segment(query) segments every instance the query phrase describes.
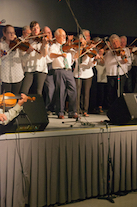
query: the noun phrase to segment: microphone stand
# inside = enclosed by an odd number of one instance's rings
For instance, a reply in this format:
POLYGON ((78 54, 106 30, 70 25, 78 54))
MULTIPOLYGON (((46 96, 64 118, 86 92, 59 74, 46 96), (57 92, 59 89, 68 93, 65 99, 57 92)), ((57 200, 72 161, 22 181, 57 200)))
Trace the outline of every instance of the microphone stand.
MULTIPOLYGON (((77 117, 76 121, 80 121, 79 113, 80 109, 80 89, 79 91, 80 87, 80 76, 79 75, 80 69, 79 64, 80 66, 80 58, 78 58, 78 88, 77 92, 78 90, 77 98, 78 102, 77 100, 77 105, 78 119, 77 117)), ((72 9, 70 5, 70 4, 69 0, 66 0, 66 2, 68 6, 75 21, 77 26, 77 32, 79 37, 80 33, 83 35, 84 39, 86 39, 83 33, 82 29, 79 24, 77 19, 76 18, 72 9)), ((80 57, 80 40, 79 42, 78 53, 78 57, 80 57)))
MULTIPOLYGON (((76 121, 75 123, 79 121, 82 125, 86 125, 94 127, 94 124, 90 123, 87 122, 87 123, 80 122, 82 121, 80 119, 82 118, 79 116, 80 106, 80 102, 79 104, 80 100, 79 102, 80 98, 80 89, 79 91, 80 85, 80 79, 79 75, 80 69, 79 67, 80 63, 80 59, 79 57, 78 59, 78 88, 77 92, 78 90, 77 99, 78 99, 77 103, 77 107, 78 117, 77 116, 76 121)), ((77 27, 77 31, 78 35, 79 35, 81 31, 82 36, 83 34, 84 39, 86 39, 80 26, 77 19, 76 18, 72 9, 70 5, 70 4, 69 0, 66 0, 66 2, 69 8, 76 23, 77 27)), ((78 54, 80 58, 80 40, 79 42, 78 53, 78 54)), ((73 127, 73 125, 70 125, 70 127, 73 127)), ((63 124, 65 123, 63 122, 62 122, 63 124)))
POLYGON ((111 53, 114 57, 117 63, 117 74, 118 78, 117 76, 118 84, 117 94, 119 98, 121 94, 120 83, 120 77, 119 68, 121 68, 127 78, 128 78, 128 75, 126 74, 119 61, 117 58, 117 55, 115 53, 117 52, 114 51, 113 53, 113 51, 109 45, 106 40, 106 38, 104 38, 104 41, 111 52, 111 53))
POLYGON ((111 156, 110 145, 110 137, 108 131, 108 124, 106 121, 105 125, 106 124, 107 133, 108 137, 108 149, 107 164, 107 197, 103 196, 97 198, 100 199, 104 199, 110 201, 111 203, 115 203, 114 202, 113 198, 117 198, 114 196, 113 197, 111 193, 112 191, 110 183, 110 176, 111 178, 110 173, 112 169, 112 172, 114 172, 114 168, 113 168, 111 156))

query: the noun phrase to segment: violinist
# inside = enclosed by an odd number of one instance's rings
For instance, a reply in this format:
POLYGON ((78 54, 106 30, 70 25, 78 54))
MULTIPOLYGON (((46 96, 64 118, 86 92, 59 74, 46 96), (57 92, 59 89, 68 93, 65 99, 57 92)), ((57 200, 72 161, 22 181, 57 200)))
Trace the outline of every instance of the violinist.
POLYGON ((28 99, 26 95, 25 94, 21 94, 21 98, 19 99, 17 104, 12 108, 7 111, 8 112, 3 113, 3 109, 1 107, 0 110, 0 124, 5 125, 9 123, 11 121, 16 117, 20 114, 19 113, 23 108, 23 106, 21 106, 25 103, 23 102, 27 102, 27 98, 28 99))
POLYGON ((23 57, 22 54, 22 52, 18 49, 15 50, 17 51, 11 51, 7 56, 6 54, 10 49, 10 42, 14 40, 16 36, 15 33, 14 27, 11 25, 6 25, 3 29, 3 33, 4 39, 1 43, 0 41, 1 60, 1 73, 2 85, 2 89, 4 92, 9 91, 14 93, 17 94, 19 93, 23 78, 24 78, 24 75, 21 62, 23 57))
MULTIPOLYGON (((30 38, 29 42, 30 44, 30 46, 23 58, 25 63, 25 75, 22 86, 21 91, 22 92, 26 94, 28 94, 31 86, 33 85, 33 89, 32 93, 38 94, 42 95, 42 93, 44 82, 46 78, 46 74, 48 73, 47 66, 46 58, 45 58, 48 52, 48 44, 46 38, 47 37, 43 37, 40 43, 36 38, 30 38), (37 52, 35 51, 39 51, 39 53, 37 52)), ((33 21, 30 23, 30 27, 32 36, 38 36, 40 32, 40 27, 37 21, 33 21)))
MULTIPOLYGON (((47 59, 48 73, 46 77, 46 79, 44 85, 44 93, 43 91, 45 98, 45 100, 46 108, 48 112, 49 115, 51 111, 54 111, 54 103, 55 105, 53 95, 54 95, 55 87, 53 76, 52 59, 48 56, 50 55, 47 55, 47 59)), ((48 39, 49 49, 50 51, 51 44, 52 46, 52 41, 53 37, 51 29, 47 26, 45 26, 42 30, 45 35, 47 35, 48 39)), ((49 51, 47 52, 49 53, 49 51)))
POLYGON ((136 93, 137 93, 137 56, 136 49, 137 47, 135 46, 133 46, 132 50, 129 51, 131 51, 132 63, 132 67, 131 71, 132 75, 132 80, 133 92, 136 93), (133 52, 133 50, 135 47, 135 52, 133 52))
POLYGON ((55 83, 56 105, 56 112, 58 116, 59 119, 64 119, 64 111, 66 95, 68 95, 69 103, 69 107, 68 118, 77 118, 78 116, 76 113, 76 84, 73 75, 71 66, 73 63, 73 58, 75 54, 75 51, 71 50, 70 50, 67 52, 63 52, 62 47, 63 44, 66 43, 66 33, 62 28, 58 28, 55 32, 56 43, 51 46, 50 51, 50 57, 52 60, 52 67, 54 70, 54 79, 55 83))
MULTIPOLYGON (((98 52, 101 58, 102 56, 102 58, 97 60, 97 65, 95 67, 97 71, 97 79, 96 90, 97 100, 96 98, 97 103, 96 104, 97 108, 96 112, 100 114, 104 114, 103 107, 107 107, 106 99, 107 95, 107 82, 106 69, 103 63, 103 59, 104 51, 107 45, 106 45, 103 43, 102 43, 97 46, 97 47, 99 51, 98 52)), ((99 41, 100 39, 100 37, 97 37, 93 38, 93 39, 95 43, 99 41)), ((91 88, 91 94, 93 93, 91 88)), ((95 80, 94 83, 95 85, 95 80)), ((95 94, 94 97, 95 99, 95 94)), ((109 45, 109 42, 108 43, 109 45)))
POLYGON ((27 25, 23 27, 22 30, 22 37, 21 35, 20 39, 24 39, 30 35, 31 33, 31 31, 29 25, 27 25))
MULTIPOLYGON (((132 65, 133 64, 129 65, 128 70, 128 78, 126 79, 125 88, 125 92, 130 93, 134 92, 133 91, 132 86, 132 65)), ((120 36, 121 43, 121 47, 125 49, 123 50, 125 50, 127 55, 128 55, 128 60, 130 57, 131 61, 132 64, 133 59, 131 55, 130 50, 127 46, 127 37, 125 36, 120 36)))
MULTIPOLYGON (((75 68, 73 74, 75 78, 76 82, 77 89, 77 93, 81 94, 81 89, 82 87, 83 102, 85 102, 81 105, 83 105, 83 116, 84 116, 88 117, 89 99, 89 95, 92 82, 92 78, 94 74, 92 69, 96 64, 96 60, 94 63, 94 60, 99 58, 100 57, 98 53, 95 53, 95 56, 91 57, 88 56, 88 54, 86 54, 80 58, 79 71, 78 68, 78 60, 76 60, 76 63, 75 68), (77 82, 80 81, 80 84, 77 82), (79 86, 81 87, 78 87, 79 86)), ((83 34, 82 36, 82 33, 79 38, 83 45, 84 45, 84 41, 86 43, 85 46, 86 49, 86 46, 89 42, 91 49, 94 45, 95 44, 90 44, 91 40, 90 39, 90 32, 87 30, 83 30, 83 34), (83 36, 83 35, 84 35, 86 39, 86 41, 83 36)), ((78 107, 78 102, 80 106, 80 101, 77 97, 77 105, 78 107)), ((80 100, 80 98, 80 96, 78 96, 80 100)), ((78 111, 78 108, 77 109, 78 111)))
MULTIPOLYGON (((23 27, 22 30, 22 36, 18 38, 22 41, 24 40, 25 42, 28 41, 24 39, 27 38, 31 33, 30 27, 27 25, 23 27)), ((25 64, 22 59, 22 64, 23 70, 23 72, 25 68, 25 64)), ((25 54, 25 50, 24 53, 23 52, 22 50, 22 54, 24 54, 25 54)))
POLYGON ((120 80, 120 94, 123 94, 126 80, 126 78, 125 74, 128 73, 128 69, 131 64, 131 58, 129 58, 129 55, 125 49, 126 48, 121 48, 121 41, 119 36, 115 34, 112 34, 109 39, 111 45, 112 51, 108 50, 109 51, 105 54, 104 58, 106 70, 108 89, 108 106, 109 106, 115 101, 118 96, 117 92, 118 86, 118 79, 117 81, 118 76, 118 72, 119 70, 120 80), (117 55, 116 51, 118 50, 121 55, 117 55), (121 65, 121 67, 118 67, 118 64, 117 59, 121 65), (124 53, 125 51, 125 55, 124 53))

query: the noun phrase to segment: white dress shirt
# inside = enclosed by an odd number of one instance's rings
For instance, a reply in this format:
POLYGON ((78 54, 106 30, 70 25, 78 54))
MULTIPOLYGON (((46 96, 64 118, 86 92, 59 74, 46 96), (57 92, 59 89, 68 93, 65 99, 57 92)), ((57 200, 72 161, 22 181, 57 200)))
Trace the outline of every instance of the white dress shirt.
POLYGON ((129 69, 129 67, 131 64, 131 59, 130 55, 126 49, 124 47, 126 58, 127 56, 128 61, 127 63, 123 63, 122 58, 121 60, 121 56, 114 55, 110 52, 112 51, 108 51, 104 57, 106 70, 106 75, 109 76, 117 76, 118 74, 118 68, 119 70, 119 75, 124 75, 124 73, 127 73, 129 69), (121 66, 122 67, 117 67, 118 65, 117 60, 118 60, 121 66))
MULTIPOLYGON (((41 56, 39 53, 34 50, 29 54, 26 53, 23 58, 23 62, 25 66, 24 72, 33 72, 37 71, 39 72, 48 73, 47 65, 47 61, 46 57, 41 56)), ((37 42, 32 40, 31 38, 29 41, 29 42, 32 47, 37 50, 40 51, 42 43, 37 43, 37 42)))
MULTIPOLYGON (((8 54, 4 56, 3 57, 1 60, 1 76, 2 82, 9 83, 16 83, 21 81, 24 77, 24 75, 22 65, 22 54, 20 50, 18 49, 14 50, 16 51, 12 51, 8 54)), ((7 52, 10 50, 9 45, 4 41, 2 42, 0 42, 0 49, 7 52)))
MULTIPOLYGON (((52 58, 52 67, 53 69, 57 69, 61 68, 61 69, 65 68, 64 61, 64 57, 60 57, 62 56, 56 58, 52 58)), ((62 54, 61 48, 61 44, 57 42, 51 46, 50 49, 50 54, 53 53, 58 54, 62 54)), ((75 54, 74 50, 71 50, 71 51, 67 53, 65 52, 67 55, 66 60, 67 58, 68 66, 70 69, 73 62, 73 55, 75 54)))
POLYGON ((92 68, 92 67, 96 65, 96 64, 93 63, 94 58, 90 58, 88 55, 84 55, 82 58, 82 63, 79 64, 79 72, 78 69, 78 60, 76 60, 76 63, 75 68, 73 72, 74 77, 76 78, 80 77, 78 78, 86 79, 91 78, 94 74, 92 68))

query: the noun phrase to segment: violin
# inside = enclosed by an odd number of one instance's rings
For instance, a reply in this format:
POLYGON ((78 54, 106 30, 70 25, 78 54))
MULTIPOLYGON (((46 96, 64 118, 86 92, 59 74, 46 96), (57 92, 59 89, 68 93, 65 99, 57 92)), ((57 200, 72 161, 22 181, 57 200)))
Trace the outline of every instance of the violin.
POLYGON ((85 55, 86 54, 90 57, 92 58, 96 56, 97 54, 97 50, 93 49, 94 48, 95 48, 103 41, 102 40, 98 41, 98 42, 94 44, 94 43, 87 44, 86 48, 85 46, 80 56, 81 57, 85 55))
POLYGON ((43 37, 47 37, 47 39, 46 43, 48 43, 52 45, 54 43, 56 43, 56 38, 49 39, 49 38, 46 34, 42 33, 38 34, 40 35, 33 36, 29 36, 26 40, 32 39, 37 42, 40 43, 42 43, 43 37))
POLYGON ((119 48, 117 49, 113 49, 114 54, 118 56, 121 56, 121 59, 124 60, 125 63, 129 62, 128 61, 127 57, 125 53, 125 50, 123 48, 119 48))
POLYGON ((106 47, 105 51, 104 49, 104 54, 107 54, 105 53, 109 51, 109 50, 113 52, 113 54, 117 56, 121 56, 121 59, 124 60, 125 63, 129 62, 128 61, 127 57, 125 53, 125 50, 123 48, 119 48, 113 49, 110 45, 110 48, 106 47))
MULTIPOLYGON (((53 39, 48 39, 46 40, 46 43, 49 43, 51 46, 53 43, 56 43, 56 38, 53 38, 53 39)), ((48 38, 48 37, 47 37, 48 38)))
POLYGON ((86 50, 86 49, 84 48, 81 54, 82 57, 84 52, 85 54, 85 51, 87 55, 91 58, 95 57, 97 55, 97 51, 95 49, 91 50, 90 49, 87 53, 86 50))
MULTIPOLYGON (((10 41, 9 48, 13 51, 14 51, 18 48, 23 51, 27 51, 29 49, 30 45, 30 43, 28 42, 23 42, 19 39, 14 39, 16 40, 10 41)), ((40 51, 39 51, 35 49, 34 49, 37 53, 41 54, 40 51)))
POLYGON ((129 48, 132 54, 133 53, 135 55, 137 55, 137 47, 135 46, 131 47, 129 47, 129 48))
POLYGON ((78 41, 80 40, 76 40, 72 42, 68 42, 62 45, 62 48, 63 52, 68 52, 71 48, 76 49, 78 49, 80 43, 80 47, 82 44, 82 43, 78 41))
MULTIPOLYGON (((15 106, 17 102, 17 99, 20 99, 20 96, 16 96, 12 93, 10 92, 6 92, 8 93, 5 93, 1 95, 0 96, 0 106, 11 107, 15 106)), ((36 98, 35 97, 31 97, 27 96, 28 100, 33 101, 31 102, 35 101, 36 98)))

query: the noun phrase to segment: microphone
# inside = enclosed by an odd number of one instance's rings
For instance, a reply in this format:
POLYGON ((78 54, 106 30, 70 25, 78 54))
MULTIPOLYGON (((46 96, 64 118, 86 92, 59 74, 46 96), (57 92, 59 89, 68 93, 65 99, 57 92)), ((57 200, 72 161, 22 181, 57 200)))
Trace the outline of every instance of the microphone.
POLYGON ((5 18, 4 20, 3 18, 0 22, 0 24, 2 24, 6 22, 5 18))
POLYGON ((108 38, 108 36, 107 36, 103 38, 105 42, 108 38))

